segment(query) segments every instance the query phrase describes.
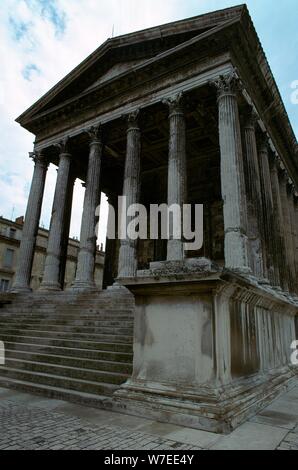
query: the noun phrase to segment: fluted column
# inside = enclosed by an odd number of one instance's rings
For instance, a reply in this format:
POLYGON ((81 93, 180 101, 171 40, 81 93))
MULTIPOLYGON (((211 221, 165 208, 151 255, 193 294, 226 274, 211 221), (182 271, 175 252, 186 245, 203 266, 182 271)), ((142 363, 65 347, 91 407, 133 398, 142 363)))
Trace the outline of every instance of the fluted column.
POLYGON ((288 176, 286 170, 282 170, 279 172, 280 190, 281 200, 283 212, 284 218, 283 216, 284 226, 286 255, 288 271, 289 271, 289 287, 290 293, 294 293, 295 281, 295 271, 294 250, 293 245, 291 224, 289 206, 288 201, 287 190, 288 176))
MULTIPOLYGON (((124 174, 123 195, 126 199, 126 207, 129 208, 132 204, 136 204, 139 202, 140 190, 140 172, 141 140, 141 134, 138 122, 139 110, 128 115, 127 122, 127 144, 125 165, 124 174)), ((127 233, 125 239, 121 239, 118 266, 118 277, 130 277, 135 276, 137 269, 137 240, 132 240, 127 233)), ((125 217, 126 221, 125 224, 127 228, 132 217, 127 217, 126 214, 121 213, 121 217, 125 217)))
POLYGON ((294 204, 294 200, 295 188, 293 184, 289 180, 287 187, 287 194, 289 211, 290 225, 291 232, 292 238, 293 260, 293 265, 294 280, 293 289, 296 294, 298 293, 298 259, 296 247, 296 237, 297 239, 296 232, 296 216, 294 204))
POLYGON ((277 287, 280 286, 280 276, 279 272, 276 236, 274 228, 274 207, 272 190, 270 172, 268 148, 269 144, 267 136, 263 135, 259 144, 259 159, 261 179, 261 183, 263 206, 263 218, 266 247, 266 253, 267 271, 269 280, 272 285, 277 287))
POLYGON ((30 281, 37 235, 38 231, 42 204, 45 184, 46 175, 48 167, 48 162, 42 153, 31 153, 30 155, 35 164, 28 202, 26 211, 19 252, 18 255, 18 265, 12 290, 14 292, 23 292, 30 291, 30 281))
POLYGON ((108 233, 107 233, 105 249, 105 257, 103 279, 103 287, 105 288, 112 285, 117 277, 118 263, 119 245, 117 221, 118 219, 118 198, 117 194, 108 194, 108 201, 109 207, 107 228, 108 226, 108 232, 109 232, 109 228, 114 227, 115 229, 115 238, 109 238, 110 233, 108 233))
MULTIPOLYGON (((185 124, 185 119, 182 104, 182 93, 164 101, 169 107, 169 133, 170 131, 169 144, 168 171, 168 207, 174 204, 180 206, 181 216, 180 222, 182 231, 182 216, 183 206, 186 202, 186 147, 185 124)), ((177 234, 175 238, 174 218, 169 220, 169 239, 167 245, 167 260, 180 260, 184 259, 184 244, 182 238, 177 240, 177 234)))
POLYGON ((61 258, 60 267, 59 280, 62 290, 65 285, 65 277, 67 261, 70 228, 72 207, 74 186, 76 180, 75 175, 70 172, 69 179, 67 187, 67 200, 65 206, 64 224, 63 231, 62 241, 61 258))
POLYGON ((257 121, 257 116, 250 107, 245 116, 243 129, 245 145, 244 162, 246 181, 247 207, 247 214, 248 220, 247 233, 249 244, 249 265, 254 274, 260 279, 266 278, 265 245, 262 226, 263 222, 262 200, 260 176, 256 138, 255 128, 257 121))
POLYGON ((248 265, 247 217, 244 177, 243 170, 243 158, 241 140, 241 136, 237 98, 237 93, 239 89, 239 81, 235 73, 232 72, 221 77, 214 83, 217 88, 218 92, 219 124, 219 134, 221 161, 221 186, 224 205, 225 247, 225 266, 230 269, 234 269, 246 273, 251 271, 248 265))
POLYGON ((100 136, 100 128, 93 128, 89 131, 90 139, 90 147, 86 185, 81 226, 80 243, 80 247, 78 257, 76 276, 75 280, 72 287, 77 290, 87 290, 96 288, 94 277, 96 250, 96 209, 100 201, 100 181, 102 150, 102 144, 100 136))
POLYGON ((67 202, 67 193, 70 170, 71 156, 68 150, 67 139, 57 144, 60 151, 59 160, 59 165, 57 177, 52 212, 45 265, 43 279, 39 290, 61 290, 60 277, 60 272, 62 249, 62 244, 64 223, 65 209, 67 202))
POLYGON ((279 178, 278 174, 279 168, 279 161, 277 156, 272 154, 270 160, 270 172, 272 192, 274 209, 275 218, 274 219, 274 231, 276 234, 277 245, 278 261, 280 276, 280 280, 281 286, 285 292, 289 292, 289 272, 287 263, 286 250, 285 226, 284 221, 284 216, 281 199, 280 190, 279 178))
POLYGON ((296 266, 297 280, 298 278, 298 197, 296 192, 295 192, 293 200, 294 206, 294 214, 295 232, 295 237, 296 243, 295 241, 296 253, 296 266))

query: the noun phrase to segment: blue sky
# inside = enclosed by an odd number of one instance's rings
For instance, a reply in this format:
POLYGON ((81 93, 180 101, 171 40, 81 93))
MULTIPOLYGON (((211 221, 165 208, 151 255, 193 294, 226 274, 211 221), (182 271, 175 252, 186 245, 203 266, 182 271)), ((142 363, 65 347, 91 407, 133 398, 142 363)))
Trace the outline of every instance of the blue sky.
MULTIPOLYGON (((235 5, 242 2, 223 0, 26 0, 1 0, 0 19, 0 54, 1 58, 0 91, 0 127, 1 131, 0 148, 0 214, 8 218, 24 214, 29 190, 33 166, 28 157, 28 152, 32 151, 34 136, 21 128, 13 120, 111 35, 114 24, 114 34, 117 35, 235 5)), ((298 0, 293 0, 247 0, 248 7, 281 93, 296 135, 298 138, 298 104, 291 103, 291 83, 298 79, 298 0)), ((48 227, 56 176, 55 167, 51 166, 48 173, 45 198, 41 219, 44 225, 48 227)), ((71 234, 78 236, 83 199, 83 189, 78 181, 75 187, 71 229, 71 234)), ((106 217, 105 207, 102 214, 106 217)))

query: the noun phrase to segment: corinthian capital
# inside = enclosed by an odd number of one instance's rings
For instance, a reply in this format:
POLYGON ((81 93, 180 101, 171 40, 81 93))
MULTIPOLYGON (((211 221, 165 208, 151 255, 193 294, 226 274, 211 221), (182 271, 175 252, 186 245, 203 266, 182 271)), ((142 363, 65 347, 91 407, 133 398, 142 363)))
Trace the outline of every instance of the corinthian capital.
POLYGON ((89 128, 86 132, 88 133, 90 140, 90 144, 96 143, 100 143, 101 141, 101 126, 99 123, 97 126, 93 126, 89 128))
POLYGON ((61 155, 66 154, 70 154, 69 147, 69 141, 70 141, 69 137, 66 137, 59 142, 55 144, 55 148, 56 146, 59 150, 59 154, 61 155))
POLYGON ((163 99, 163 104, 166 104, 169 108, 170 115, 171 114, 176 113, 182 113, 183 111, 183 92, 180 92, 168 98, 163 99))
POLYGON ((134 129, 140 130, 139 129, 139 121, 140 109, 135 109, 137 110, 133 111, 126 115, 123 115, 122 118, 126 120, 127 124, 127 129, 128 131, 134 129))
POLYGON ((35 164, 38 164, 43 166, 48 167, 49 163, 48 159, 47 159, 42 151, 32 151, 34 152, 29 152, 29 158, 31 158, 35 164))
POLYGON ((265 133, 263 133, 259 139, 259 148, 260 152, 265 153, 267 153, 269 149, 269 138, 267 134, 265 133))
POLYGON ((252 106, 249 106, 245 112, 243 117, 244 125, 245 128, 255 128, 258 121, 259 117, 255 110, 254 110, 252 106))
POLYGON ((217 90, 218 98, 228 94, 236 94, 242 90, 243 88, 242 84, 235 70, 234 69, 229 72, 223 75, 220 75, 217 79, 210 82, 210 85, 216 88, 217 90))

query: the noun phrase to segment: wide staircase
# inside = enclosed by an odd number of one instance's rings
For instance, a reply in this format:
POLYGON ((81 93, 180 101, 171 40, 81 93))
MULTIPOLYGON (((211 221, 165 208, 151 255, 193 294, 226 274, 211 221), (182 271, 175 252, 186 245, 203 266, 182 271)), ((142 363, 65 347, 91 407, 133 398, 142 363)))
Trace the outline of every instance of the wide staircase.
POLYGON ((103 407, 110 407, 112 394, 132 373, 132 358, 134 299, 130 294, 106 290, 101 292, 84 294, 62 293, 12 294, 0 297, 0 339, 5 345, 5 365, 0 366, 0 386, 8 387, 62 399, 103 407))

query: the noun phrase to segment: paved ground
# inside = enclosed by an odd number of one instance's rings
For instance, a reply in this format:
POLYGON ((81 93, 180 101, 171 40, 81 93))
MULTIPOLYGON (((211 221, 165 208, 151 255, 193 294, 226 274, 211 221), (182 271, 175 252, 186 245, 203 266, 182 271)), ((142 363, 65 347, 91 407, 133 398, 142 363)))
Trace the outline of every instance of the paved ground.
POLYGON ((238 428, 228 436, 224 436, 174 425, 164 424, 149 420, 72 404, 58 400, 51 400, 27 394, 0 388, 0 449, 64 449, 155 450, 167 450, 236 449, 261 450, 280 449, 285 450, 289 449, 298 450, 298 386, 275 401, 258 415, 238 428))

